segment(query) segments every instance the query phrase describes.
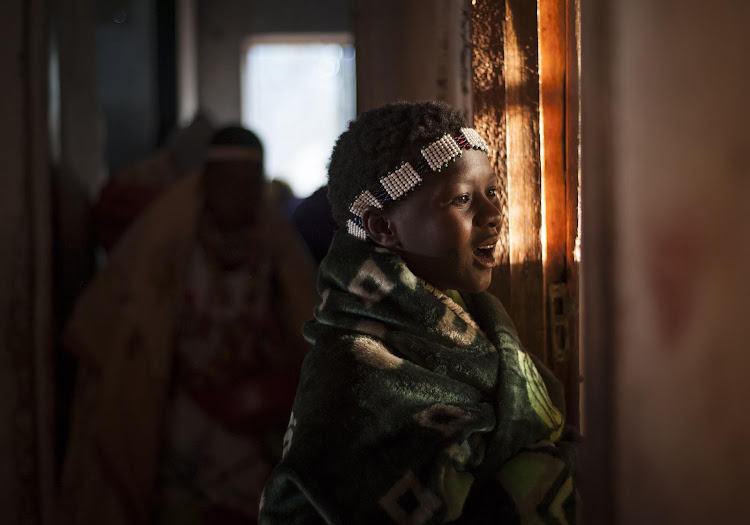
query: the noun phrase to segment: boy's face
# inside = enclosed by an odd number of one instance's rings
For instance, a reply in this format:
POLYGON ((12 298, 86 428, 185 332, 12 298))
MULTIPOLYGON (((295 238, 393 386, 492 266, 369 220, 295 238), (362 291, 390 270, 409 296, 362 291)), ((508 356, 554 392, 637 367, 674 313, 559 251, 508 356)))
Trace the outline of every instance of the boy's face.
POLYGON ((496 264, 495 252, 499 237, 501 218, 499 198, 497 194, 497 178, 484 151, 466 150, 463 155, 441 172, 427 174, 421 187, 388 210, 388 217, 397 241, 396 247, 392 249, 403 257, 411 271, 440 290, 454 289, 462 291, 476 292, 485 290, 491 282, 492 269, 496 264))

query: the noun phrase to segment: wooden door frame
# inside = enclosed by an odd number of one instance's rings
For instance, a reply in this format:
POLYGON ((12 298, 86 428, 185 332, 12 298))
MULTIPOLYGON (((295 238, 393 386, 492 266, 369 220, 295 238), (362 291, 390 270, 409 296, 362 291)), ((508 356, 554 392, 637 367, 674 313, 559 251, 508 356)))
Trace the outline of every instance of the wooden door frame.
POLYGON ((614 249, 616 232, 614 185, 613 75, 611 66, 613 57, 613 38, 611 18, 611 0, 581 2, 581 64, 582 192, 582 314, 581 333, 585 380, 584 403, 586 438, 586 451, 581 465, 583 473, 584 522, 617 524, 615 497, 615 394, 616 313, 614 249))
MULTIPOLYGON (((490 291, 500 297, 519 326, 519 334, 529 350, 550 363, 550 336, 538 345, 540 331, 550 334, 548 285, 565 281, 572 300, 571 347, 579 352, 584 385, 581 416, 586 442, 582 456, 579 483, 584 501, 584 522, 616 524, 615 478, 615 320, 615 295, 614 282, 615 214, 612 112, 613 100, 611 0, 541 0, 523 3, 516 0, 472 0, 472 52, 474 125, 487 138, 491 149, 491 161, 500 176, 502 212, 513 221, 512 207, 525 206, 524 212, 534 219, 535 207, 545 208, 544 231, 533 226, 524 232, 523 243, 534 243, 546 257, 543 284, 546 302, 519 305, 513 297, 540 283, 538 274, 514 271, 511 255, 515 249, 510 224, 504 224, 501 232, 503 252, 490 291), (509 151, 509 104, 521 103, 525 120, 522 125, 537 125, 541 130, 521 154, 538 158, 543 164, 542 181, 556 183, 537 186, 538 172, 535 168, 513 172, 513 158, 519 151, 509 151), (541 76, 534 76, 536 50, 527 51, 525 45, 539 40, 538 25, 547 31, 552 26, 552 40, 541 43, 541 76), (514 200, 511 177, 521 177, 532 190, 529 202, 514 200), (545 54, 557 63, 545 70, 545 54), (580 267, 574 254, 580 237, 580 267), (550 8, 555 14, 550 20, 543 17, 550 8), (543 107, 538 117, 534 116, 534 105, 543 107), (520 51, 523 56, 509 59, 508 55, 520 51), (513 68, 529 68, 520 76, 513 68), (539 20, 534 16, 537 5, 541 7, 539 20), (563 207, 549 208, 552 200, 563 207), (545 117, 558 119, 554 126, 545 117), (556 244, 550 247, 549 233, 556 244)), ((568 387, 568 405, 576 406, 579 365, 571 361, 566 370, 555 370, 568 387)))

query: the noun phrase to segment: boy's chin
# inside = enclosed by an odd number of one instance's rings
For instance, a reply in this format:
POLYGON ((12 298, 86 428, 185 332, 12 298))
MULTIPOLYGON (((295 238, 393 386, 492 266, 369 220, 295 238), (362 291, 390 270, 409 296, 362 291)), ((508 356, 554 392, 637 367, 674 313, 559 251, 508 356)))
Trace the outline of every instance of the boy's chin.
POLYGON ((471 293, 478 293, 486 291, 489 287, 490 283, 488 280, 488 282, 474 286, 463 289, 459 289, 459 291, 461 291, 471 293))
POLYGON ((492 276, 492 272, 490 271, 488 276, 479 280, 475 282, 471 288, 463 291, 474 293, 485 292, 489 287, 491 283, 492 276))

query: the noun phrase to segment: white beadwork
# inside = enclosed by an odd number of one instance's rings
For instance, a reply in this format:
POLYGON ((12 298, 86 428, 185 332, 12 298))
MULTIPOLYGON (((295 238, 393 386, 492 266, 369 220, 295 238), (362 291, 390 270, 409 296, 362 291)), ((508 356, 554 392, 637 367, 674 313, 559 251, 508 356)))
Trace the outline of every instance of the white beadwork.
POLYGON ((470 128, 461 128, 461 132, 464 136, 469 144, 473 147, 486 151, 489 149, 485 141, 474 129, 470 128))
POLYGON ((362 240, 367 240, 367 234, 365 230, 360 226, 352 220, 350 218, 347 222, 347 229, 348 233, 362 240))
MULTIPOLYGON (((460 128, 463 138, 446 134, 421 150, 422 155, 427 164, 416 164, 419 170, 407 162, 403 163, 401 167, 380 179, 380 184, 385 191, 392 200, 398 200, 424 180, 419 173, 426 174, 428 166, 431 171, 438 171, 448 163, 461 155, 463 149, 472 147, 488 153, 489 149, 484 139, 473 128, 460 128)), ((360 218, 367 206, 374 206, 382 209, 383 205, 374 194, 365 189, 354 201, 350 207, 350 212, 360 218)), ((347 227, 348 233, 362 240, 366 240, 368 236, 364 228, 352 220, 347 220, 347 227)), ((377 194, 386 199, 379 190, 377 194)))
POLYGON ((452 136, 447 134, 421 150, 423 156, 432 170, 437 171, 460 154, 461 149, 452 136))
POLYGON ((351 205, 350 210, 355 216, 361 217, 363 212, 367 207, 372 206, 382 209, 383 206, 374 195, 367 190, 366 190, 360 194, 351 205))
POLYGON ((380 179, 381 184, 393 201, 396 200, 419 184, 423 180, 412 166, 406 161, 401 167, 388 175, 380 179))

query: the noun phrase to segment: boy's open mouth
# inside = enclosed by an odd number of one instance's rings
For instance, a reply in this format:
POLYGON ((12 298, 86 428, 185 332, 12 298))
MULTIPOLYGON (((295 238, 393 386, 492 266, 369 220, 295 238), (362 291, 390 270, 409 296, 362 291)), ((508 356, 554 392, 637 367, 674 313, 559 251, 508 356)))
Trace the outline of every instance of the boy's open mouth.
POLYGON ((474 249, 473 253, 476 261, 486 268, 493 268, 496 264, 495 256, 496 242, 487 242, 474 249))

